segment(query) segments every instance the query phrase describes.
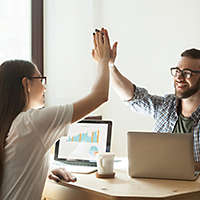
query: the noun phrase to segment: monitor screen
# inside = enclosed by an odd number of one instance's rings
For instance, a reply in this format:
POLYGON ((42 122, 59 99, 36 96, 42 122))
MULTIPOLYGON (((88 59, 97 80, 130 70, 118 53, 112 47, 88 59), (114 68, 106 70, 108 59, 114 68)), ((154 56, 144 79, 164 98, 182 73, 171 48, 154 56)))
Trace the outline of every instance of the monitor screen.
POLYGON ((72 124, 69 129, 68 135, 65 137, 61 137, 61 138, 56 144, 55 158, 58 160, 61 159, 74 160, 72 159, 83 160, 96 160, 96 154, 100 152, 106 152, 110 151, 111 137, 111 131, 112 123, 111 121, 95 120, 83 120, 79 122, 72 124))

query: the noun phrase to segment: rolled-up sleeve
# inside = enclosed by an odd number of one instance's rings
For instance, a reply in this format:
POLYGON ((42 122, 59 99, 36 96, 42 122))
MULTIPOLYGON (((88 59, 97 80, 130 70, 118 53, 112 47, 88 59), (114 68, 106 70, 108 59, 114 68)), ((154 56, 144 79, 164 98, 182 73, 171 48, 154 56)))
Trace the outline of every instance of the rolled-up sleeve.
POLYGON ((142 88, 141 88, 134 86, 135 88, 134 95, 132 99, 128 101, 124 102, 126 103, 126 105, 130 106, 131 110, 145 114, 148 114, 154 118, 156 118, 156 115, 160 108, 163 104, 165 100, 165 98, 160 96, 152 95, 150 95, 146 89, 142 88))

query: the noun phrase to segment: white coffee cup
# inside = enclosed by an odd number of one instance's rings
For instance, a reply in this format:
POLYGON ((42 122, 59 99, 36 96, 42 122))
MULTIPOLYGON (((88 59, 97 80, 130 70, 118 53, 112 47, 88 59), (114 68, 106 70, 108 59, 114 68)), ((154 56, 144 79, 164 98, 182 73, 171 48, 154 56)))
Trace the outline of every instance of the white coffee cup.
POLYGON ((98 174, 104 174, 106 175, 115 173, 113 171, 114 159, 114 155, 115 157, 114 153, 108 152, 104 153, 98 153, 97 156, 97 170, 98 174))

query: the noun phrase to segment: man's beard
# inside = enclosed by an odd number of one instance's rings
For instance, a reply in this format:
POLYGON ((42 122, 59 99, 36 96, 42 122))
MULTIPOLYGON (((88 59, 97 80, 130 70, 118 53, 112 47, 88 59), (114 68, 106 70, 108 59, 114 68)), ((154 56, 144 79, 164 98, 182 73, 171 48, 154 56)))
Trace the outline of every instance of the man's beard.
POLYGON ((197 83, 191 88, 190 88, 187 90, 183 92, 177 92, 176 87, 175 85, 175 94, 177 98, 182 99, 190 97, 196 93, 200 90, 200 78, 197 83))

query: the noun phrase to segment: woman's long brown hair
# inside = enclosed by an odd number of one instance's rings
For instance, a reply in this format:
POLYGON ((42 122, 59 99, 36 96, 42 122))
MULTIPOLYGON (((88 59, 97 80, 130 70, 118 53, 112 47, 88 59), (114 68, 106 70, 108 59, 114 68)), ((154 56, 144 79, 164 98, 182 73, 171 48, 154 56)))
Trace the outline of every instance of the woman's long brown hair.
POLYGON ((30 62, 21 60, 9 60, 11 61, 7 61, 0 65, 0 192, 3 178, 4 164, 4 148, 6 144, 6 138, 10 128, 13 121, 16 117, 24 108, 26 104, 26 98, 25 91, 23 87, 22 82, 23 77, 32 77, 36 70, 34 65, 30 62))

